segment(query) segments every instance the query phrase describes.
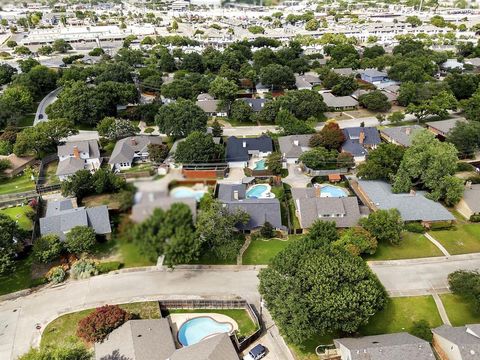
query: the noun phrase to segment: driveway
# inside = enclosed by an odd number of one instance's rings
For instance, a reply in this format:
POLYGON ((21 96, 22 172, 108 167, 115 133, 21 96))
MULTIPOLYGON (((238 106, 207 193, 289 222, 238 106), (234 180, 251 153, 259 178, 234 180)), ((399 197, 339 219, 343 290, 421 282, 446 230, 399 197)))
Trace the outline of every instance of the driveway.
POLYGON ((62 87, 59 87, 48 94, 42 99, 37 108, 37 109, 34 120, 34 126, 41 122, 47 121, 48 120, 48 116, 45 111, 48 106, 49 105, 56 101, 58 93, 62 90, 62 87))
POLYGON ((283 182, 291 186, 292 187, 298 187, 303 188, 305 187, 311 182, 312 178, 304 174, 302 170, 295 164, 288 164, 288 176, 282 179, 283 182))

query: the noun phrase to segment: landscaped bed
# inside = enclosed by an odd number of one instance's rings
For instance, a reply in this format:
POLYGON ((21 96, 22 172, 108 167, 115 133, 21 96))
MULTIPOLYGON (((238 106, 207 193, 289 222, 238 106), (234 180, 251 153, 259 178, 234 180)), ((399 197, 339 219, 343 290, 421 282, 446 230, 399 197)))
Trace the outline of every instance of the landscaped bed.
POLYGON ((431 231, 430 234, 444 246, 449 253, 453 255, 457 254, 472 253, 480 252, 480 224, 456 224, 453 229, 447 230, 431 231))
MULTIPOLYGON (((68 344, 76 343, 81 341, 76 335, 77 326, 79 321, 91 313, 95 309, 89 309, 64 315, 52 321, 43 331, 41 341, 41 347, 50 346, 54 347, 59 346, 64 346, 68 344)), ((138 302, 140 303, 123 304, 118 306, 129 312, 137 315, 141 319, 157 319, 161 317, 158 302, 138 302)))
POLYGON ((453 326, 462 326, 467 324, 480 323, 480 312, 475 310, 477 306, 473 300, 467 300, 464 298, 454 294, 441 294, 440 297, 445 308, 449 319, 453 326))
POLYGON ((30 232, 33 228, 33 223, 32 219, 27 215, 30 213, 34 213, 34 210, 28 205, 24 205, 22 206, 18 206, 4 209, 0 210, 0 213, 7 215, 17 222, 18 222, 19 227, 30 232))
POLYGON ((403 259, 418 258, 439 256, 443 255, 441 251, 422 234, 407 232, 402 232, 402 241, 400 245, 396 245, 381 243, 379 243, 375 254, 367 257, 366 260, 390 260, 403 259))

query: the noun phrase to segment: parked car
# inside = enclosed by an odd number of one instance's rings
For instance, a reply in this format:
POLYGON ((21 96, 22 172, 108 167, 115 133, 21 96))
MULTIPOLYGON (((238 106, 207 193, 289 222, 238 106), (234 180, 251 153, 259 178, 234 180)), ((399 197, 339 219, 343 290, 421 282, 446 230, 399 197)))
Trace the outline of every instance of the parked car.
POLYGON ((267 349, 263 345, 259 344, 252 348, 246 356, 244 356, 243 360, 258 360, 263 358, 267 353, 267 349))

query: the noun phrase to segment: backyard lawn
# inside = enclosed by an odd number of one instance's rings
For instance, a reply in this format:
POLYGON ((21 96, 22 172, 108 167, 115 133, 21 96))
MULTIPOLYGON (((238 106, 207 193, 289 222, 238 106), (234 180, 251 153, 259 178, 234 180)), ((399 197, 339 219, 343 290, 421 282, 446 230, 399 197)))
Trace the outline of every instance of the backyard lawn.
POLYGON ((175 313, 213 313, 222 314, 228 316, 237 322, 239 329, 239 334, 245 336, 249 336, 257 330, 257 326, 250 317, 247 311, 243 309, 173 309, 168 311, 172 314, 175 313))
POLYGON ((57 169, 58 165, 58 161, 54 161, 46 165, 45 172, 46 182, 45 180, 45 185, 52 185, 60 183, 60 180, 56 174, 57 169))
POLYGON ((30 191, 35 189, 35 184, 28 175, 24 173, 24 174, 7 179, 0 180, 0 195, 30 191))
POLYGON ((29 213, 34 213, 34 211, 28 204, 23 206, 18 206, 4 209, 0 210, 0 213, 7 215, 18 222, 19 227, 30 232, 33 228, 33 221, 26 215, 29 213))
POLYGON ((402 232, 402 241, 400 245, 394 245, 382 243, 378 244, 377 250, 374 255, 370 255, 365 259, 370 260, 390 260, 401 259, 418 258, 439 256, 443 255, 441 251, 422 234, 407 232, 402 232))
MULTIPOLYGON (((78 323, 81 319, 90 314, 95 309, 90 309, 68 314, 61 316, 49 323, 42 334, 41 343, 41 347, 50 346, 55 347, 61 345, 63 346, 81 341, 76 335, 76 331, 78 323)), ((160 313, 159 304, 156 302, 141 302, 118 305, 123 309, 129 312, 137 315, 141 319, 155 319, 160 318, 160 313)))
POLYGON ((457 295, 453 294, 441 294, 440 297, 445 308, 449 319, 453 326, 462 326, 467 324, 480 323, 480 312, 475 311, 476 305, 473 301, 465 299, 457 295))
POLYGON ((457 224, 453 229, 447 230, 431 231, 430 234, 444 246, 451 255, 460 254, 480 252, 480 224, 457 224))
POLYGON ((286 247, 292 240, 292 236, 290 236, 288 240, 286 239, 262 239, 252 240, 249 246, 243 255, 242 260, 243 265, 268 265, 273 257, 286 247))

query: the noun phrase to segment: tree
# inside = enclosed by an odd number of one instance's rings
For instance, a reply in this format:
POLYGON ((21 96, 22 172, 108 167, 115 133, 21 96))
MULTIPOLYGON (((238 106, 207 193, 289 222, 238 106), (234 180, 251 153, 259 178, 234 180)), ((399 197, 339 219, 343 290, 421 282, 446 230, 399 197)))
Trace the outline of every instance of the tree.
POLYGON ((327 334, 337 331, 353 333, 361 326, 367 323, 370 317, 385 306, 387 297, 386 293, 380 282, 360 257, 354 256, 343 249, 337 247, 325 246, 312 250, 304 239, 296 242, 294 246, 290 245, 276 256, 269 267, 260 271, 260 283, 259 290, 266 303, 268 303, 270 313, 286 339, 293 344, 301 344, 305 339, 317 334, 327 334))
POLYGON ((31 54, 31 50, 27 47, 22 45, 15 47, 14 52, 15 54, 20 55, 29 55, 31 54))
POLYGON ((192 53, 184 54, 182 59, 181 68, 188 71, 198 73, 203 73, 205 68, 205 65, 204 65, 202 56, 199 53, 193 52, 192 53))
POLYGON ((401 241, 401 233, 403 229, 403 223, 399 211, 396 209, 390 209, 388 210, 378 210, 372 213, 366 218, 362 218, 360 221, 360 225, 374 236, 379 242, 384 243, 399 244, 401 241))
POLYGON ((299 157, 299 161, 300 161, 307 167, 314 170, 328 169, 332 169, 336 168, 336 165, 338 153, 336 150, 328 150, 322 147, 317 147, 313 149, 305 152, 299 157))
POLYGON ((70 253, 76 254, 89 253, 92 251, 96 243, 96 236, 95 231, 91 228, 87 226, 75 226, 66 234, 65 243, 66 250, 70 253))
POLYGON ((282 157, 281 153, 277 152, 272 152, 271 154, 267 156, 265 164, 266 164, 266 168, 274 175, 281 175, 283 169, 282 162, 282 157))
POLYGON ((480 82, 480 76, 477 74, 466 74, 454 73, 450 73, 446 76, 445 80, 457 100, 461 100, 470 98, 474 94, 478 87, 480 82))
POLYGON ((94 193, 98 194, 109 193, 115 193, 125 188, 125 180, 117 176, 110 170, 99 168, 93 175, 87 170, 79 170, 62 183, 61 187, 63 196, 75 196, 80 200, 87 195, 94 193))
POLYGON ((275 122, 279 125, 279 127, 282 131, 282 135, 286 136, 287 135, 310 134, 315 132, 315 129, 310 125, 304 121, 298 119, 292 114, 287 110, 283 109, 278 112, 275 122))
POLYGON ((452 195, 459 192, 463 187, 458 181, 450 179, 456 173, 458 159, 456 150, 453 144, 446 142, 441 142, 437 139, 430 132, 422 131, 414 135, 411 146, 406 150, 394 181, 393 188, 393 192, 409 192, 413 186, 424 188, 430 191, 428 195, 431 199, 437 201, 448 198, 449 202, 455 199, 452 195), (447 196, 447 189, 451 195, 447 196))
POLYGON ((236 241, 236 235, 237 231, 236 226, 239 224, 246 224, 249 219, 249 215, 242 210, 230 211, 218 201, 214 200, 208 206, 200 210, 197 217, 196 230, 196 234, 202 243, 204 248, 209 249, 219 258, 225 260, 236 256, 243 243, 236 241))
POLYGON ((90 343, 101 342, 114 330, 133 318, 132 314, 129 313, 121 308, 117 305, 106 305, 95 309, 91 314, 90 314, 79 321, 77 328, 76 335, 85 341, 90 343))
POLYGON ((340 76, 338 81, 336 85, 334 85, 331 89, 332 94, 336 95, 337 96, 346 96, 351 94, 356 90, 358 89, 358 84, 354 78, 353 76, 340 76))
POLYGON ((175 161, 179 163, 197 163, 220 162, 224 159, 224 151, 223 146, 214 142, 212 135, 197 131, 193 131, 185 140, 179 143, 174 155, 175 161))
POLYGON ((20 69, 22 73, 27 73, 34 67, 40 65, 40 64, 38 61, 31 57, 28 58, 23 60, 19 60, 18 62, 20 69))
POLYGON ((338 123, 332 121, 328 121, 324 126, 318 133, 313 135, 308 143, 312 147, 323 147, 329 150, 339 150, 345 140, 345 136, 343 132, 339 127, 338 123))
POLYGON ((266 221, 260 230, 260 233, 263 238, 269 239, 274 237, 275 236, 275 232, 273 227, 272 224, 267 221, 266 221))
POLYGON ((14 269, 14 259, 16 254, 20 247, 19 245, 24 235, 24 233, 19 227, 17 223, 7 215, 0 213, 0 249, 2 249, 0 256, 0 274, 2 275, 14 269))
POLYGON ((327 111, 327 107, 323 100, 323 98, 318 92, 309 90, 298 90, 288 92, 277 100, 281 108, 289 111, 297 118, 301 120, 306 120, 312 118, 322 118, 323 112, 327 111))
POLYGON ((217 119, 215 119, 212 124, 212 136, 215 137, 221 137, 223 133, 223 128, 220 123, 219 123, 217 119))
POLYGON ((263 123, 273 123, 276 121, 277 115, 280 109, 280 102, 274 101, 270 101, 265 103, 262 109, 255 115, 255 119, 260 122, 263 123))
POLYGON ((480 122, 463 122, 459 121, 452 130, 448 133, 447 137, 447 141, 454 144, 459 153, 463 157, 470 157, 474 155, 476 151, 480 149, 480 122))
POLYGON ((36 65, 30 69, 28 73, 23 73, 16 76, 14 80, 14 85, 22 86, 28 89, 31 94, 34 98, 39 99, 51 91, 56 88, 57 77, 57 73, 53 70, 45 66, 41 65, 36 65))
POLYGON ((461 104, 465 114, 465 116, 468 120, 479 121, 480 121, 480 90, 477 90, 470 98, 462 101, 461 104))
POLYGON ((4 85, 10 83, 13 77, 17 72, 15 68, 8 64, 0 64, 0 85, 4 85))
POLYGON ((305 25, 305 29, 308 31, 315 31, 319 29, 320 25, 319 21, 315 19, 310 19, 305 25))
POLYGON ((240 122, 249 122, 253 121, 253 114, 254 114, 252 109, 246 102, 239 99, 239 100, 234 101, 231 106, 230 113, 230 117, 234 120, 240 122))
POLYGON ((355 162, 354 157, 351 153, 347 152, 340 152, 337 157, 337 168, 345 168, 349 169, 355 167, 355 162))
POLYGON ((366 230, 362 228, 357 227, 355 228, 351 228, 343 232, 339 240, 333 242, 333 245, 342 247, 353 255, 358 256, 362 254, 375 254, 377 247, 377 240, 371 233, 366 230))
POLYGON ((176 102, 169 104, 160 108, 155 120, 156 124, 158 125, 161 132, 176 138, 180 138, 188 136, 191 132, 196 131, 205 132, 208 118, 204 111, 191 101, 181 99, 176 102))
POLYGON ((165 144, 149 144, 147 148, 148 149, 149 157, 150 161, 151 161, 158 164, 162 163, 167 157, 169 153, 169 147, 165 144))
POLYGON ((208 92, 214 97, 223 101, 228 102, 233 101, 238 91, 238 86, 234 82, 219 76, 217 76, 211 83, 210 87, 208 92))
POLYGON ((5 90, 0 98, 0 125, 4 126, 8 123, 12 123, 13 121, 17 119, 30 110, 33 106, 33 98, 30 93, 25 87, 16 85, 17 86, 10 86, 5 90))
POLYGON ((433 335, 428 321, 424 319, 422 319, 418 321, 414 321, 412 326, 409 332, 412 335, 420 338, 426 341, 431 342, 433 338, 433 335))
POLYGON ((456 272, 450 273, 448 277, 449 287, 451 291, 455 294, 460 296, 465 299, 469 301, 473 301, 477 309, 480 307, 480 273, 476 271, 457 270, 456 272))
POLYGON ((415 115, 418 120, 421 121, 428 117, 433 115, 437 116, 442 119, 448 117, 448 110, 456 110, 458 103, 453 94, 446 91, 442 91, 437 95, 430 99, 424 102, 419 105, 410 104, 407 108, 406 112, 415 115))
POLYGON ((52 47, 53 51, 61 53, 65 53, 69 51, 67 50, 72 50, 72 46, 63 39, 57 39, 53 42, 52 47))
POLYGON ((43 45, 45 46, 41 46, 37 51, 39 55, 47 56, 52 54, 54 51, 52 47, 48 45, 43 45))
POLYGON ((294 75, 292 71, 288 66, 284 66, 277 64, 271 64, 261 69, 260 76, 260 80, 263 84, 272 88, 273 89, 279 89, 292 87, 295 83, 295 79, 294 75))
POLYGON ((18 45, 16 41, 14 40, 8 40, 6 43, 7 47, 11 48, 15 48, 18 45))
POLYGON ((382 143, 375 149, 369 152, 369 155, 365 163, 359 164, 357 176, 361 178, 371 180, 383 179, 389 182, 393 181, 394 177, 398 171, 405 151, 404 147, 390 143, 382 143))
POLYGON ((92 356, 91 352, 82 344, 76 344, 66 344, 59 347, 48 347, 32 348, 26 353, 19 357, 18 360, 47 360, 45 359, 54 360, 91 360, 92 356))
POLYGON ((387 118, 388 121, 393 124, 398 124, 402 122, 405 118, 405 114, 400 111, 394 111, 396 112, 392 112, 387 118))
POLYGON ((387 111, 391 108, 391 104, 389 101, 387 96, 382 92, 378 90, 375 90, 368 93, 360 95, 358 99, 359 104, 369 110, 374 111, 379 111, 383 112, 387 111))
POLYGON ((132 136, 139 132, 139 128, 134 125, 131 121, 123 119, 116 119, 113 117, 105 117, 101 122, 97 124, 97 128, 99 135, 106 138, 111 141, 117 141, 124 138, 132 136))
POLYGON ((36 240, 33 245, 33 255, 36 260, 41 263, 48 263, 58 258, 63 250, 63 244, 59 237, 55 234, 47 234, 36 240))
POLYGON ((423 24, 422 23, 422 22, 418 16, 413 15, 411 16, 407 16, 405 22, 411 24, 413 28, 414 27, 417 27, 423 24))
POLYGON ((385 54, 385 50, 382 46, 378 45, 374 45, 370 47, 366 47, 364 50, 363 55, 364 58, 374 59, 385 54))

